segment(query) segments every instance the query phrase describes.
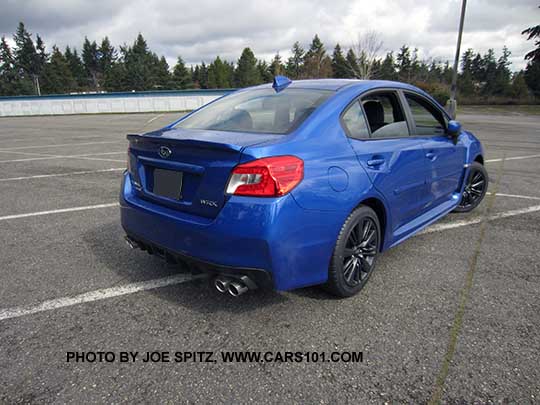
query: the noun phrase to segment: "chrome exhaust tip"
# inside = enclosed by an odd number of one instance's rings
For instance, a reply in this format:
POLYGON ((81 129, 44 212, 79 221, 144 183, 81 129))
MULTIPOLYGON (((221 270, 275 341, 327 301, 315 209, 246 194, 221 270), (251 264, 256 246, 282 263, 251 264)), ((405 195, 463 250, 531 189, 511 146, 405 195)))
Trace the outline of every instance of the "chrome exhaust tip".
POLYGON ((139 244, 128 236, 124 236, 126 237, 124 238, 126 242, 131 249, 135 249, 139 248, 139 244))
POLYGON ((223 293, 227 292, 229 288, 229 286, 231 282, 229 279, 222 277, 216 277, 214 281, 214 285, 218 292, 223 293))
POLYGON ((231 282, 230 282, 228 286, 228 293, 234 297, 237 297, 243 294, 248 291, 248 287, 244 284, 239 282, 233 281, 231 282))

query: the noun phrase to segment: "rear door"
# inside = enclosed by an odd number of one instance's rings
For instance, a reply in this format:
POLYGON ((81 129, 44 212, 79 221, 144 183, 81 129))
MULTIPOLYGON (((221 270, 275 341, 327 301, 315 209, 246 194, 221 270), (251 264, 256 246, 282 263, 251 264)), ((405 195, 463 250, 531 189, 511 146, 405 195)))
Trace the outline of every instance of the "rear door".
POLYGON ((427 188, 429 195, 429 206, 435 206, 451 199, 453 194, 458 192, 464 170, 464 166, 466 155, 466 149, 462 142, 458 141, 456 145, 446 133, 447 124, 444 113, 428 99, 418 94, 410 92, 403 92, 413 123, 414 136, 423 141, 425 152, 426 163, 428 167, 427 188))
POLYGON ((375 187, 384 197, 391 211, 392 225, 392 234, 398 228, 420 214, 425 205, 427 168, 422 140, 416 139, 410 136, 410 129, 397 91, 391 90, 370 93, 351 104, 342 115, 342 124, 349 136, 350 142, 357 156, 360 163, 370 177, 375 187))

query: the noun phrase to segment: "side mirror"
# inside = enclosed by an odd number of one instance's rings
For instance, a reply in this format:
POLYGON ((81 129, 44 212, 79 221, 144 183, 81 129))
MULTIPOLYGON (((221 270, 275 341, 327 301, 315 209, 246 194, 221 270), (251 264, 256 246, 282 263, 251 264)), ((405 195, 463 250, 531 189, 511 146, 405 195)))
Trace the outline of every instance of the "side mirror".
POLYGON ((452 139, 454 143, 455 144, 456 144, 462 128, 460 123, 459 122, 454 120, 451 120, 448 122, 447 133, 452 139))

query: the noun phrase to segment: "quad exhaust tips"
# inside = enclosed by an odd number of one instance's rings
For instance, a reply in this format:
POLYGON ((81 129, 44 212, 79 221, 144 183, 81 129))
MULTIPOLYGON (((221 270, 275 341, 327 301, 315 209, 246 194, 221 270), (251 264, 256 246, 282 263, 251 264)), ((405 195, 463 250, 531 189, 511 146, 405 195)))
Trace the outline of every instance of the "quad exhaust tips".
POLYGON ((234 280, 227 277, 219 276, 214 279, 214 285, 218 292, 223 293, 228 292, 232 297, 237 297, 243 294, 250 289, 241 281, 234 280))

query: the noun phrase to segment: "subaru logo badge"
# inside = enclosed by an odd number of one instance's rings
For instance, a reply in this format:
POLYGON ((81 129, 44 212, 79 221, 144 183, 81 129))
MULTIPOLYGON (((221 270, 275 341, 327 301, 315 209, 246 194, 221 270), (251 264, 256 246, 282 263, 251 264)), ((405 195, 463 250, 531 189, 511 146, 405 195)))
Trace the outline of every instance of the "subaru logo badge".
POLYGON ((172 154, 172 153, 171 149, 165 146, 160 146, 159 151, 159 156, 163 158, 169 158, 172 154))

